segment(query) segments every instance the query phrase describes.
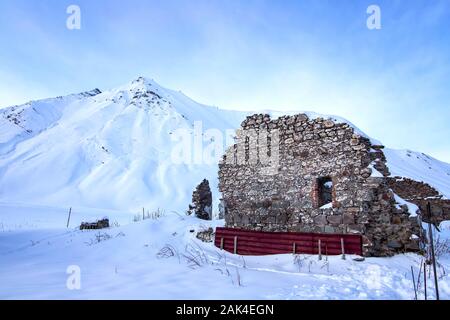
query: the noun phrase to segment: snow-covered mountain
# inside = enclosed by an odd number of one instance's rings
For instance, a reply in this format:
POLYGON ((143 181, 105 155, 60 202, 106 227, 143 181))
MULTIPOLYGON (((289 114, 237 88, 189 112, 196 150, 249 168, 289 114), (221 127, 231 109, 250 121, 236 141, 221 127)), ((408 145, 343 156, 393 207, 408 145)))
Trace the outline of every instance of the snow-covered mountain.
MULTIPOLYGON (((66 207, 73 206, 132 211, 144 207, 151 209, 162 208, 181 212, 187 208, 194 188, 204 177, 212 182, 216 205, 218 196, 217 187, 217 164, 195 159, 196 155, 192 154, 191 163, 175 163, 171 154, 180 142, 176 137, 181 129, 189 133, 184 144, 195 148, 195 133, 201 123, 201 133, 215 128, 223 135, 203 137, 203 150, 215 139, 223 139, 219 144, 224 150, 226 143, 226 131, 238 128, 241 122, 249 112, 223 110, 198 103, 179 92, 164 88, 152 80, 141 77, 122 87, 102 92, 97 89, 84 93, 32 102, 23 105, 0 109, 0 202, 38 204, 66 207)), ((423 154, 407 151, 385 149, 392 175, 405 176, 431 184, 447 197, 450 197, 450 164, 444 163, 423 154)))
POLYGON ((194 187, 205 177, 217 185, 217 165, 202 162, 175 164, 170 154, 181 141, 174 137, 182 129, 191 134, 186 138, 194 141, 194 125, 201 121, 201 133, 213 128, 224 131, 238 127, 245 113, 221 110, 197 103, 181 93, 163 88, 151 80, 140 78, 119 88, 103 92, 97 89, 90 92, 33 102, 0 110, 0 201, 33 203, 66 206, 74 205, 87 207, 126 210, 145 207, 151 209, 163 207, 167 210, 186 210, 194 187))
MULTIPOLYGON (((196 238, 196 232, 224 225, 224 220, 207 221, 170 212, 186 210, 194 187, 205 177, 210 179, 217 205, 217 163, 200 161, 191 153, 192 163, 177 163, 171 153, 179 146, 195 147, 201 137, 206 157, 211 152, 207 147, 218 140, 224 149, 228 130, 237 128, 249 112, 228 111, 199 104, 179 92, 165 89, 151 80, 140 78, 122 87, 102 92, 97 89, 89 92, 33 102, 0 110, 0 299, 206 299, 413 299, 412 280, 409 275, 412 266, 416 275, 422 270, 423 256, 413 253, 387 258, 371 258, 355 261, 351 255, 345 261, 338 256, 319 261, 315 255, 285 255, 252 257, 234 256, 196 238), (84 221, 93 221, 106 215, 110 218, 113 227, 102 230, 80 230, 76 228, 84 221), (143 208, 165 210, 165 215, 134 223, 134 215, 143 208), (80 290, 68 290, 68 272, 75 265, 81 273, 80 290), (68 207, 74 208, 68 220, 68 207)), ((450 198, 450 165, 420 153, 385 148, 391 175, 408 177, 431 184, 446 196, 450 198)), ((450 279, 445 271, 450 265, 449 253, 442 253, 439 259, 440 299, 450 299, 450 279)), ((446 242, 450 237, 449 222, 443 222, 439 236, 446 242)), ((320 116, 342 121, 346 119, 307 112, 310 117, 320 116)), ((425 291, 423 285, 418 288, 418 298, 423 300, 425 291)), ((433 297, 431 279, 428 283, 428 298, 433 297)), ((279 117, 279 112, 268 112, 279 117)))

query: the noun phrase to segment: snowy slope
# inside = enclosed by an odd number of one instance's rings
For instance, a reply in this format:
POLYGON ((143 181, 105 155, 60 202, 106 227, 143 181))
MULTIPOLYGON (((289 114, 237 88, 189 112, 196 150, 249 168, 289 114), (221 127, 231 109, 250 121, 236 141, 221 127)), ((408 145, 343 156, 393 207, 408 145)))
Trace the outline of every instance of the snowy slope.
POLYGON ((171 139, 171 135, 183 128, 192 133, 195 121, 201 121, 203 131, 216 127, 223 132, 237 127, 244 116, 242 112, 232 112, 198 104, 181 93, 165 89, 148 79, 139 78, 128 85, 102 93, 74 95, 66 98, 50 99, 3 110, 0 120, 0 202, 20 202, 66 206, 76 205, 96 208, 117 209, 157 208, 163 206, 168 210, 184 210, 189 203, 192 190, 204 178, 209 178, 213 185, 217 185, 217 165, 204 163, 174 164, 171 157, 171 152, 178 141, 171 139), (20 123, 10 121, 20 116, 20 123))
POLYGON ((384 151, 387 159, 389 168, 392 176, 396 176, 407 177, 417 181, 422 181, 431 185, 447 198, 450 199, 450 164, 440 161, 425 154, 408 150, 398 150, 386 148, 384 151))
POLYGON ((17 144, 22 141, 33 137, 54 124, 60 119, 65 109, 73 103, 86 97, 90 97, 100 93, 98 89, 88 92, 71 95, 64 97, 34 101, 28 103, 23 105, 6 108, 0 110, 0 154, 4 154, 12 151, 17 144))
MULTIPOLYGON (((152 210, 163 208, 169 212, 173 210, 183 213, 191 199, 192 190, 204 177, 210 180, 214 195, 214 210, 217 210, 217 162, 210 163, 194 158, 194 132, 201 121, 201 134, 216 128, 222 134, 214 141, 221 140, 215 156, 220 157, 227 144, 227 130, 235 130, 249 112, 229 111, 199 104, 181 93, 162 87, 152 80, 139 78, 121 87, 101 92, 97 89, 89 92, 39 101, 0 110, 0 202, 7 203, 42 205, 67 208, 71 206, 137 212, 143 207, 152 210), (186 143, 192 149, 191 163, 174 163, 172 153, 175 147, 181 143, 176 138, 181 128, 190 134, 186 143)), ((388 164, 393 175, 398 175, 428 182, 446 196, 450 197, 450 165, 422 154, 390 149, 386 149, 388 164)), ((348 122, 343 118, 306 112, 311 117, 322 117, 348 122)), ((202 151, 206 151, 213 138, 204 136, 202 151)), ((270 112, 273 117, 280 116, 280 112, 270 112)), ((361 134, 367 136, 355 126, 351 124, 361 134)), ((303 111, 292 111, 287 114, 298 113, 303 111)), ((373 143, 380 143, 372 138, 373 143)))
MULTIPOLYGON (((418 273, 422 257, 415 254, 400 255, 390 258, 370 258, 360 262, 333 257, 319 262, 315 256, 282 255, 262 257, 241 257, 222 252, 209 243, 205 244, 195 238, 195 232, 210 226, 222 225, 223 221, 205 222, 182 214, 190 201, 193 188, 205 177, 211 181, 215 200, 217 200, 217 163, 175 164, 170 154, 178 142, 173 140, 179 129, 185 129, 191 140, 197 122, 201 121, 203 132, 218 128, 223 149, 226 144, 226 130, 237 128, 249 112, 228 111, 199 104, 179 92, 166 89, 151 80, 140 78, 122 87, 102 92, 98 90, 25 104, 0 110, 0 299, 79 299, 83 298, 108 299, 336 299, 413 299, 410 266, 418 273), (108 215, 114 227, 100 231, 80 231, 75 228, 83 221, 93 221, 108 215), (66 268, 74 264, 81 268, 81 290, 68 290, 66 268), (158 220, 147 220, 135 223, 133 219, 143 206, 148 210, 163 209, 167 214, 158 220), (168 245, 174 249, 174 257, 161 257, 161 250, 168 245), (69 206, 72 210, 69 228, 66 228, 69 206), (199 264, 192 264, 193 255, 199 264)), ((427 182, 435 187, 446 196, 450 197, 450 165, 419 153, 386 148, 385 152, 391 173, 427 182)), ((439 257, 441 297, 450 300, 450 277, 444 270, 450 267, 448 251, 439 257)), ((450 225, 443 223, 441 239, 450 241, 450 225)), ((318 116, 349 122, 342 118, 307 112, 310 117, 318 116)), ((213 137, 208 137, 202 145, 207 148, 213 137)), ((430 278, 428 293, 433 294, 432 282, 430 278)), ((418 297, 423 300, 423 285, 418 297)), ((277 117, 281 113, 267 112, 277 117)), ((360 134, 367 136, 353 125, 360 134)))
MULTIPOLYGON (((0 299, 232 299, 414 299, 414 294, 410 267, 418 275, 423 257, 415 254, 398 255, 391 258, 368 258, 362 262, 353 261, 354 256, 349 256, 343 261, 340 256, 328 257, 319 262, 317 256, 292 254, 255 257, 243 257, 221 251, 210 243, 204 243, 195 238, 195 233, 209 227, 221 225, 222 221, 207 222, 191 217, 177 215, 173 213, 156 220, 148 220, 99 231, 81 231, 70 228, 6 231, 0 233, 0 299), (66 272, 69 266, 78 266, 80 273, 80 290, 69 290, 66 284, 70 276, 66 272)), ((439 256, 439 282, 441 299, 450 299, 450 275, 443 270, 450 267, 449 253, 439 256)), ((433 275, 427 280, 428 298, 434 299, 433 275)), ((447 223, 442 225, 441 239, 450 239, 450 227, 447 223)), ((424 299, 423 279, 418 295, 420 300, 424 299)), ((36 216, 44 208, 28 208, 36 216)))

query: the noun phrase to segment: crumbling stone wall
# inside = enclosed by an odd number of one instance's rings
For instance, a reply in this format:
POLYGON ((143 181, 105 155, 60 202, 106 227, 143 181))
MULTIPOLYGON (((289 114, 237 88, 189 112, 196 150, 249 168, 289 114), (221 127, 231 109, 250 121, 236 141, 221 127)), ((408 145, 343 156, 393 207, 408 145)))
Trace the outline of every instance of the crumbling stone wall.
POLYGON ((417 205, 421 212, 423 221, 435 223, 438 224, 444 220, 450 220, 450 200, 446 199, 434 188, 425 182, 421 182, 402 177, 390 177, 388 180, 389 185, 392 190, 401 197, 406 200, 417 205), (427 214, 427 203, 430 202, 431 214, 431 218, 427 214))
POLYGON ((196 217, 205 220, 212 220, 212 194, 210 188, 208 179, 204 179, 196 188, 193 193, 192 198, 192 203, 189 207, 188 213, 189 215, 194 213, 196 217))
POLYGON ((267 115, 260 114, 248 117, 242 124, 234 146, 230 147, 219 165, 219 186, 227 212, 225 218, 227 226, 252 230, 339 233, 354 233, 363 235, 365 254, 369 256, 385 256, 400 252, 419 249, 417 240, 412 234, 419 235, 421 231, 417 219, 410 217, 406 207, 397 207, 391 190, 385 178, 389 173, 381 146, 372 145, 368 139, 356 133, 350 125, 320 118, 310 119, 304 114, 283 117, 273 120, 267 115), (332 194, 332 205, 320 207, 318 185, 320 178, 329 177, 333 181, 332 194), (261 161, 269 157, 271 161, 261 161))

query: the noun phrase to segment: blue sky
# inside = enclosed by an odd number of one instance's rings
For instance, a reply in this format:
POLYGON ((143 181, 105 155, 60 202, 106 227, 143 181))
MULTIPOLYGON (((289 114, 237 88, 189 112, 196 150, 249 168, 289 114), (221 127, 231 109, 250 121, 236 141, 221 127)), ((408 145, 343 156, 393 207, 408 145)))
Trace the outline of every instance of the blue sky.
POLYGON ((141 75, 152 78, 165 87, 180 90, 199 102, 231 109, 247 109, 307 110, 344 116, 371 136, 391 147, 421 151, 450 163, 450 1, 446 0, 370 0, 272 0, 204 0, 116 1, 112 0, 64 1, 0 0, 0 106, 22 103, 34 99, 56 96, 98 88, 107 89, 121 85, 141 75), (66 25, 66 9, 71 3, 81 7, 81 30, 67 30, 66 25), (377 4, 381 8, 382 30, 369 30, 366 26, 367 6, 377 4))

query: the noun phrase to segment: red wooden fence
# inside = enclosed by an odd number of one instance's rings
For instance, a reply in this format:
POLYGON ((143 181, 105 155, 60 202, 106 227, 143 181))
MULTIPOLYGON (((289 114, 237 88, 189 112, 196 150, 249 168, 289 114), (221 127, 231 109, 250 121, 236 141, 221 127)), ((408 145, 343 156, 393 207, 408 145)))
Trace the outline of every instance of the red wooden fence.
POLYGON ((362 235, 342 234, 307 233, 287 232, 267 232, 253 231, 230 228, 217 227, 215 235, 215 246, 223 249, 229 252, 244 255, 263 255, 292 253, 301 254, 319 254, 319 239, 320 241, 320 250, 322 255, 337 255, 342 254, 342 246, 345 254, 351 254, 362 255, 362 235))

